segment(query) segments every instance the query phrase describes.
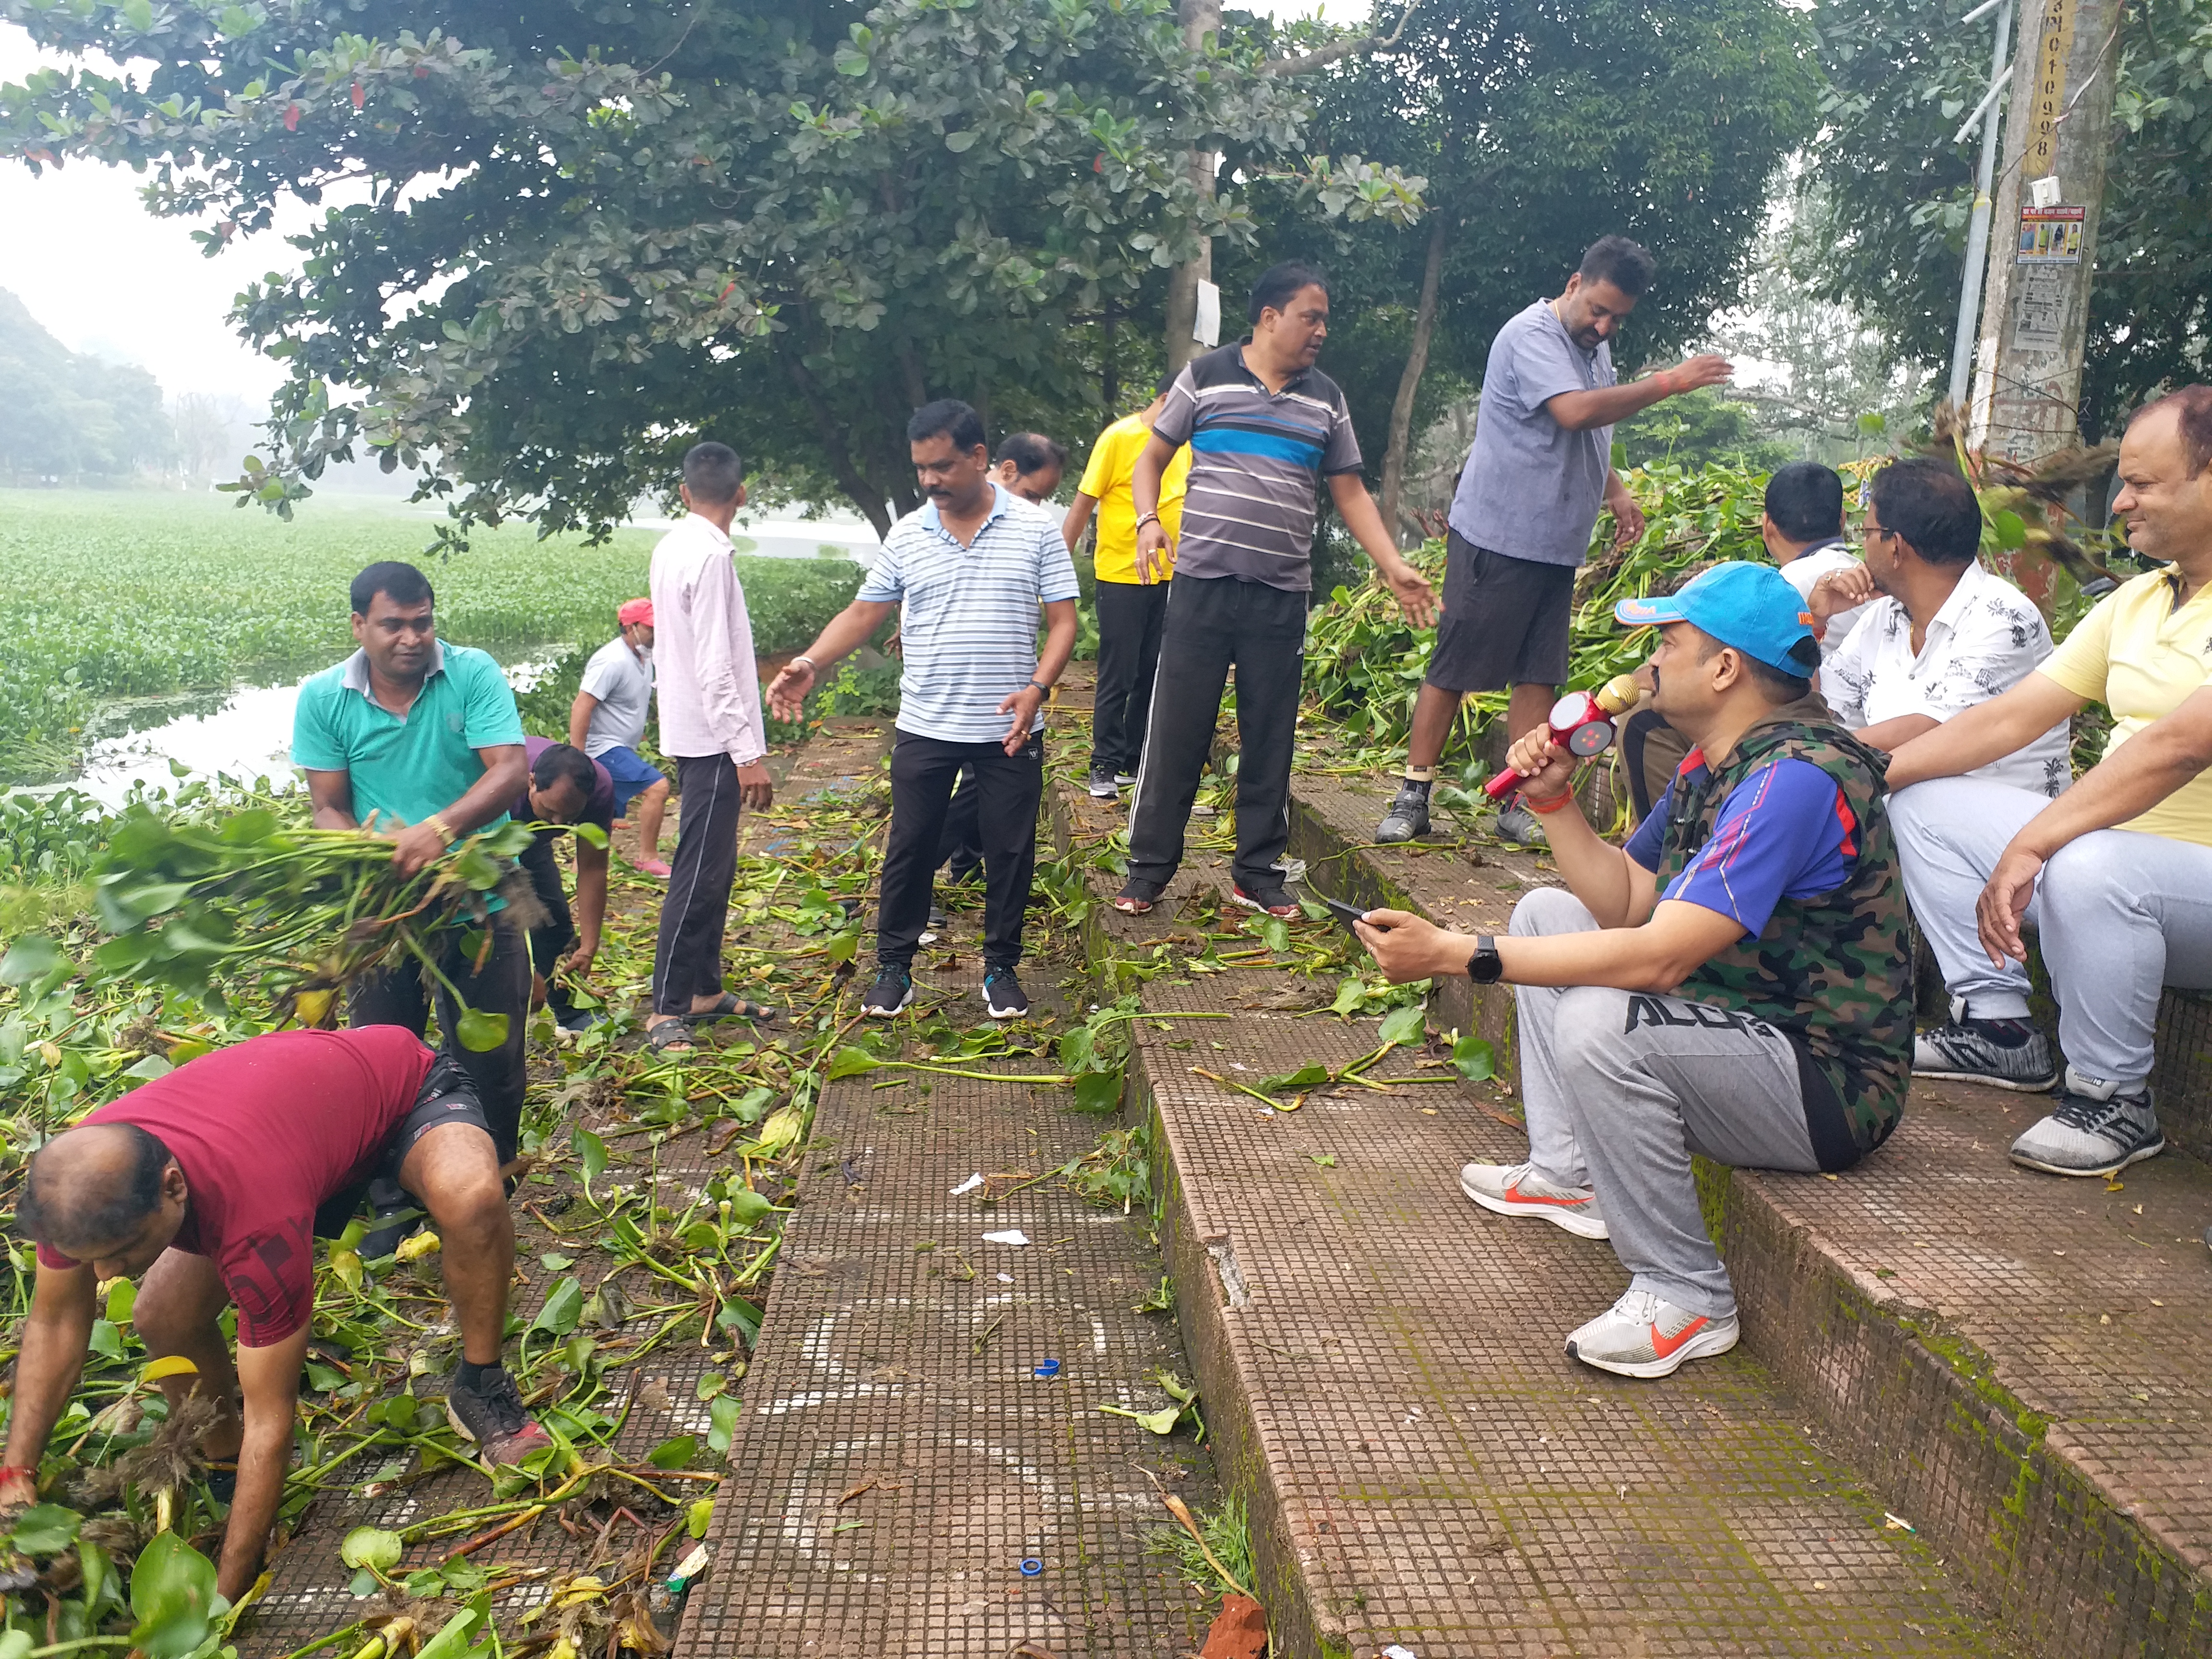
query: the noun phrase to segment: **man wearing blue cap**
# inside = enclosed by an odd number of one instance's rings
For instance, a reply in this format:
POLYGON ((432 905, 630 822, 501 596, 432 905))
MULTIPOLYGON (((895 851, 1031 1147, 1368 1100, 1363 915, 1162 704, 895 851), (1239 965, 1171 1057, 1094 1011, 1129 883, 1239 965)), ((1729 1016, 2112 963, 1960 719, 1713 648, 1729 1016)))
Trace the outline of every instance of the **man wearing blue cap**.
POLYGON ((1657 710, 1693 744, 1668 796, 1623 848, 1603 842, 1580 814, 1570 788, 1575 761, 1540 728, 1516 742, 1510 757, 1569 890, 1534 889, 1519 902, 1507 939, 1468 938, 1397 911, 1371 911, 1358 932, 1393 981, 1454 973, 1516 986, 1519 1051, 1531 1155, 1520 1165, 1466 1164, 1460 1184, 1474 1202, 1500 1215, 1543 1218, 1581 1237, 1610 1239, 1632 1280, 1618 1304, 1567 1337, 1568 1354, 1607 1371, 1650 1378, 1735 1346, 1739 1329, 1732 1287, 1704 1223, 1691 1168, 1692 1153, 1729 1165, 1829 1172, 1849 1167, 1888 1137, 1904 1109, 1913 1040, 1906 909, 1885 808, 1883 757, 1834 723, 1809 686, 1820 659, 1802 600, 1779 573, 1761 564, 1717 565, 1671 598, 1622 602, 1619 619, 1664 629, 1650 662, 1657 710))

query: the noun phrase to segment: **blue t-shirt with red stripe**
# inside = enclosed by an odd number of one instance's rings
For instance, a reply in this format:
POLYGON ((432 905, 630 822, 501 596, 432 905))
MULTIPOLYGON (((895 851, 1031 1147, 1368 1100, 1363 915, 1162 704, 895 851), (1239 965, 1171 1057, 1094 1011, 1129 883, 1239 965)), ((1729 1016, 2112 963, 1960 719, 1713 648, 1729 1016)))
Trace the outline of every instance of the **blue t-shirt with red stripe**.
MULTIPOLYGON (((1856 820, 1836 783, 1817 766, 1802 759, 1784 758, 1752 772, 1732 790, 1721 808, 1712 835, 1661 896, 1690 902, 1732 918, 1753 937, 1759 935, 1781 899, 1810 900, 1834 891, 1850 878, 1857 853, 1856 820)), ((1663 860, 1666 820, 1656 811, 1645 819, 1625 848, 1629 856, 1643 868, 1656 870, 1663 860)), ((1698 791, 1710 777, 1701 750, 1692 750, 1677 771, 1698 791)))

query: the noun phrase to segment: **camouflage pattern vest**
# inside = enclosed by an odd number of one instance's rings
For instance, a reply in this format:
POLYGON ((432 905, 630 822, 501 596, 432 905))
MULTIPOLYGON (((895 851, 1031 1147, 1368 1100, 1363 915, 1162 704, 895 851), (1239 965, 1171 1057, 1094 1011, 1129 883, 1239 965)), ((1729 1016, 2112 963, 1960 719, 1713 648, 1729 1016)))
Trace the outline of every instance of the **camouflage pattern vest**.
POLYGON ((1668 802, 1668 828, 1658 882, 1662 892, 1711 837, 1721 808, 1736 786, 1761 766, 1790 757, 1816 765, 1835 782, 1854 821, 1844 852, 1856 856, 1850 881, 1832 893, 1810 900, 1782 899, 1756 940, 1747 935, 1706 963, 1674 990, 1677 997, 1742 1012, 1784 1030, 1798 1054, 1810 1130, 1824 1170, 1845 1167, 1886 1140, 1901 1115, 1910 1079, 1914 1029, 1907 905, 1887 815, 1886 757, 1832 722, 1816 696, 1784 707, 1753 726, 1700 789, 1679 775, 1668 802))

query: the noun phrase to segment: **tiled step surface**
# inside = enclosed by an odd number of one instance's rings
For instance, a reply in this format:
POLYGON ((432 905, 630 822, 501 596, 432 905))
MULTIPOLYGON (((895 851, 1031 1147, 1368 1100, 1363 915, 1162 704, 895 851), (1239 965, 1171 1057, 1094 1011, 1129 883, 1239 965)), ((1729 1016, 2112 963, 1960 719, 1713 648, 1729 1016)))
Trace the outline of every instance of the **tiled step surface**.
MULTIPOLYGON (((1394 1054, 1377 1073, 1428 1080, 1313 1096, 1295 1113, 1273 1113, 1194 1073, 1254 1079, 1315 1059, 1340 1064, 1376 1046, 1376 1024, 1285 1012, 1277 974, 1179 975, 1170 958, 1143 990, 1148 1009, 1221 1012, 1227 1020, 1139 1022, 1137 1078, 1156 1115, 1168 1200, 1163 1235, 1225 1479, 1247 1495, 1278 1653, 1371 1659, 1395 1643, 1423 1659, 1482 1656, 1989 1654, 2011 1650, 1966 1604, 1924 1539, 1895 1527, 1756 1355, 1741 1351, 1651 1386, 1593 1373, 1564 1356, 1564 1333, 1617 1297, 1626 1279, 1608 1249, 1542 1225, 1480 1215, 1455 1189, 1460 1162, 1517 1157, 1521 1137, 1494 1108, 1394 1054)), ((1092 927, 1128 953, 1175 944, 1188 908, 1226 884, 1217 850, 1200 848, 1159 909, 1139 920, 1097 908, 1092 927)), ((1054 800, 1062 844, 1098 846, 1116 817, 1065 785, 1054 800)), ((1092 871, 1102 899, 1117 884, 1092 871)))
MULTIPOLYGON (((2212 1652, 2212 1263, 2198 1238, 2212 1215, 2212 1170, 2177 1151, 2127 1171, 2118 1182, 2062 1180, 2014 1168, 2004 1155, 2010 1140, 2046 1109, 2044 1098, 1948 1084, 1917 1084, 1899 1133, 1862 1165, 1835 1178, 1711 1170, 1708 1197, 1743 1304, 1747 1340, 1832 1445, 2039 1651, 2072 1656, 2212 1652)), ((1357 781, 1299 780, 1292 848, 1351 897, 1403 904, 1466 931, 1503 932, 1518 892, 1557 878, 1533 856, 1494 847, 1364 849, 1381 795, 1357 781)), ((1436 1018, 1510 1043, 1511 997, 1455 981, 1439 988, 1436 1018)))

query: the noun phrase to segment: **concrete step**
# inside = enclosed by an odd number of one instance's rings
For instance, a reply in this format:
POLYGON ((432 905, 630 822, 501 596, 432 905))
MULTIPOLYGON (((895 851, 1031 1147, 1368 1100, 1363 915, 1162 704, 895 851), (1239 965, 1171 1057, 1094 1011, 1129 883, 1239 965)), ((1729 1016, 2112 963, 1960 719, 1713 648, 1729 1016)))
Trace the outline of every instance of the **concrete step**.
MULTIPOLYGON (((1194 973, 1225 893, 1227 870, 1200 850, 1153 914, 1127 919, 1103 903, 1119 879, 1093 867, 1092 954, 1144 963, 1148 1009, 1225 1012, 1225 1021, 1139 1021, 1133 1079, 1154 1114, 1167 1204, 1162 1233, 1224 1476, 1250 1504, 1259 1573, 1279 1654, 1375 1656, 1395 1643, 1423 1659, 1497 1655, 1992 1654, 2011 1650, 1970 1606, 1925 1538, 1897 1527, 1760 1354, 1742 1350, 1652 1385, 1607 1377, 1566 1358, 1561 1335, 1626 1287, 1611 1250, 1541 1225, 1477 1216, 1455 1186, 1461 1162, 1519 1157, 1519 1131, 1497 1101, 1469 1094, 1401 1051, 1376 1068, 1389 1088, 1326 1090, 1280 1113, 1196 1073, 1254 1080, 1312 1060, 1339 1066, 1376 1047, 1376 1024, 1293 1010, 1298 975, 1257 967, 1194 973)), ((1103 849, 1119 815, 1062 784, 1053 804, 1062 847, 1103 849)), ((1316 874, 1324 886, 1359 875, 1346 864, 1316 874)), ((1303 852, 1342 856, 1307 830, 1303 852)), ((1394 854, 1413 866, 1444 860, 1433 853, 1394 854)))
MULTIPOLYGON (((2176 1151, 2127 1171, 2120 1182, 2069 1182, 2015 1169, 2004 1156, 2009 1140, 2047 1109, 2045 1098, 1947 1084, 1917 1084, 1898 1134, 1856 1170, 1830 1178, 1707 1169, 1708 1206, 1741 1299, 1747 1344, 1829 1445, 1938 1550, 2016 1637, 2041 1652, 2069 1655, 2201 1654, 2212 1650, 2212 1273, 2198 1237, 2212 1217, 2212 1169, 2176 1151)), ((1469 932, 1503 932, 1519 892, 1558 878, 1534 856, 1484 844, 1464 849, 1365 847, 1386 792, 1375 785, 1302 776, 1297 786, 1292 845, 1334 893, 1374 903, 1389 902, 1469 932)), ((1438 988, 1434 1019, 1492 1036, 1511 1057, 1511 994, 1452 981, 1438 988)), ((1489 1103, 1510 1114, 1510 1091, 1501 1087, 1489 1103)))

